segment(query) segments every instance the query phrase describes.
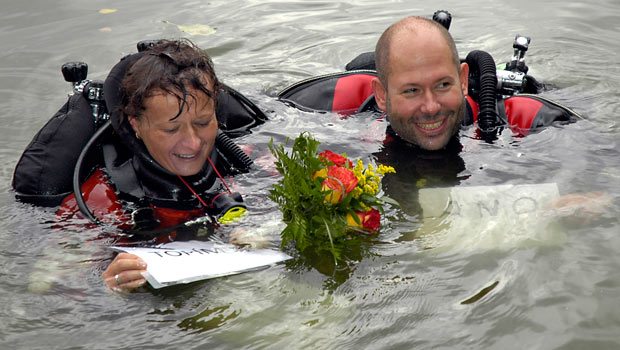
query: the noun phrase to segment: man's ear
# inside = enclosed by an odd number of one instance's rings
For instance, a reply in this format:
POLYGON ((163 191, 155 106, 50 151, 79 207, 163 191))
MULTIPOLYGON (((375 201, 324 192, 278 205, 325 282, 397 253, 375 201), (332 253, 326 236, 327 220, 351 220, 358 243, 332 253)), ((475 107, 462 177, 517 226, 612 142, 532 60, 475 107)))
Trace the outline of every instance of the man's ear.
POLYGON ((387 92, 386 89, 381 82, 379 78, 376 77, 371 80, 371 87, 374 94, 377 105, 382 111, 386 111, 387 92))
POLYGON ((459 77, 463 94, 463 95, 467 96, 468 94, 468 85, 469 69, 468 64, 464 62, 464 63, 461 64, 460 69, 460 75, 459 77))

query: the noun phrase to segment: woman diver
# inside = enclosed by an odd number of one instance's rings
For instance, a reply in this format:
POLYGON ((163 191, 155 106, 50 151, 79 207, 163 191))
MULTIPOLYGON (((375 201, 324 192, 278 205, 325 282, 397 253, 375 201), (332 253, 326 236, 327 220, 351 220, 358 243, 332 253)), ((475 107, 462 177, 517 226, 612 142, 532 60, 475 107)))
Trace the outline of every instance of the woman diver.
MULTIPOLYGON (((241 196, 230 191, 223 177, 245 170, 241 164, 247 168, 252 161, 218 128, 234 122, 220 116, 219 95, 231 93, 217 78, 210 57, 188 40, 167 41, 163 40, 154 43, 143 51, 126 57, 112 69, 104 84, 105 98, 114 132, 102 142, 104 166, 97 168, 81 186, 84 202, 96 222, 112 223, 131 233, 174 239, 184 230, 186 221, 206 216, 227 220, 246 209, 241 196)), ((146 264, 135 255, 123 253, 117 255, 101 277, 110 288, 128 290, 143 286, 146 282, 141 273, 146 270, 146 264)), ((57 215, 65 222, 79 212, 79 198, 72 194, 63 200, 57 215)))

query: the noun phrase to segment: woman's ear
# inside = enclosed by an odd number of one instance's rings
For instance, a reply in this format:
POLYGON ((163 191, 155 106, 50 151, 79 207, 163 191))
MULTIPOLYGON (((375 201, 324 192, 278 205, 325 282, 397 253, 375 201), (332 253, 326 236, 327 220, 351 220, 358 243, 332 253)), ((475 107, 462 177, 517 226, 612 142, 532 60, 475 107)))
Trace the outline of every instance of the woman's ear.
POLYGON ((136 135, 136 138, 140 140, 141 138, 142 140, 140 129, 138 120, 134 117, 128 117, 128 120, 134 131, 136 135))

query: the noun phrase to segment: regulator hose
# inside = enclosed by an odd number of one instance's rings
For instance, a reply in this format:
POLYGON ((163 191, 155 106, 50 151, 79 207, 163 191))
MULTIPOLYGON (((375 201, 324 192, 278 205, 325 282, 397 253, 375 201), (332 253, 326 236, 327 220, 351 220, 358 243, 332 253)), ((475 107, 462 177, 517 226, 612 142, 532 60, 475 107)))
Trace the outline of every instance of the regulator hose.
POLYGON ((239 168, 243 171, 248 171, 253 162, 237 144, 233 142, 231 138, 224 133, 219 131, 216 136, 215 142, 218 148, 224 155, 229 157, 229 160, 233 162, 233 165, 239 168))
POLYGON ((80 181, 82 164, 92 146, 96 143, 100 136, 104 134, 107 130, 111 128, 111 121, 108 120, 105 124, 96 131, 84 147, 81 152, 76 162, 73 177, 73 189, 77 205, 84 216, 93 223, 100 225, 103 223, 95 217, 85 202, 82 194, 80 181))
POLYGON ((497 102, 497 79, 496 68, 494 60, 489 53, 479 50, 475 50, 467 54, 466 61, 470 68, 470 74, 478 77, 479 85, 478 104, 479 102, 479 114, 477 120, 479 128, 485 136, 494 136, 497 130, 499 118, 496 108, 497 102))

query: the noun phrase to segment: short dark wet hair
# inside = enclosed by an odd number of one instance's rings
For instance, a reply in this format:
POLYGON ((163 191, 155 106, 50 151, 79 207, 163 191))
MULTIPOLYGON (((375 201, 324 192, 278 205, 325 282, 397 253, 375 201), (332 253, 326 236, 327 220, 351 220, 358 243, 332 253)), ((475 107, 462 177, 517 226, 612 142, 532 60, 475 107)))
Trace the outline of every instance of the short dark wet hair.
POLYGON ((460 72, 460 60, 454 40, 448 30, 439 23, 431 19, 420 17, 407 17, 389 26, 383 33, 376 44, 375 53, 375 61, 377 74, 382 84, 387 90, 387 81, 391 72, 390 59, 390 53, 391 45, 394 35, 403 31, 407 31, 415 33, 417 29, 423 26, 436 29, 440 34, 451 51, 452 60, 460 72))
POLYGON ((153 95, 158 89, 177 97, 179 101, 179 113, 171 119, 177 118, 182 112, 187 103, 188 94, 195 101, 198 97, 191 94, 187 89, 193 89, 202 92, 216 103, 218 91, 223 87, 215 73, 212 61, 208 54, 199 48, 187 38, 178 40, 161 40, 145 51, 142 56, 128 68, 120 86, 120 106, 123 117, 131 116, 139 119, 145 110, 145 100, 153 95), (208 87, 209 82, 212 86, 210 91, 208 87))

